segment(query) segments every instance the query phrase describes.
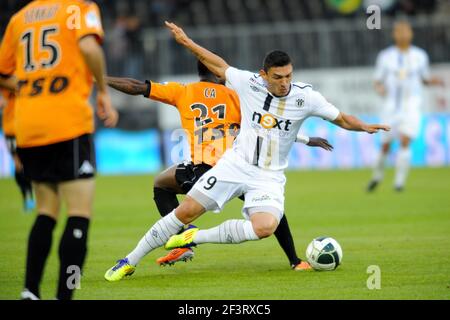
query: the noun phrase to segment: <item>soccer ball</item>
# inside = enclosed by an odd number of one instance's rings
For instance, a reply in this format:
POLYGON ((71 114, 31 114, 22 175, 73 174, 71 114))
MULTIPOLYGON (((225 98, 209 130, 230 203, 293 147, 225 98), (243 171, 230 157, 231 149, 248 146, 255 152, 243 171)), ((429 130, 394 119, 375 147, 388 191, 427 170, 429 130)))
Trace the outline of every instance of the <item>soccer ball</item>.
POLYGON ((343 254, 342 249, 338 242, 334 239, 330 237, 320 237, 314 239, 308 246, 306 250, 306 256, 309 263, 313 268, 313 269, 322 271, 329 270, 333 270, 337 268, 340 263, 341 265, 343 254))

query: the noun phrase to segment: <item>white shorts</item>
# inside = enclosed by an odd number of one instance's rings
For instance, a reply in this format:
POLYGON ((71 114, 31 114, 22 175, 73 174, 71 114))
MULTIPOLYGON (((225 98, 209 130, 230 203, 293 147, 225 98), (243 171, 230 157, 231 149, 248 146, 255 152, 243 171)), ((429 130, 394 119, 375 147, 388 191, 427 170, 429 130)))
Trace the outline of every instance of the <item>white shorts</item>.
MULTIPOLYGON (((391 130, 387 132, 383 131, 381 137, 382 143, 390 142, 401 135, 407 136, 411 139, 415 139, 420 133, 421 121, 421 114, 419 110, 421 101, 421 99, 411 98, 403 104, 403 109, 399 111, 386 111, 381 117, 381 123, 391 126, 391 130)), ((393 110, 393 108, 388 102, 385 109, 389 110, 393 110)))
POLYGON ((233 149, 228 149, 215 166, 203 175, 192 188, 188 195, 192 197, 204 206, 206 210, 222 210, 224 205, 233 198, 244 194, 245 200, 242 212, 247 220, 254 212, 267 212, 273 214, 279 222, 283 216, 284 208, 284 188, 286 179, 283 171, 269 171, 250 164, 238 155, 233 149))

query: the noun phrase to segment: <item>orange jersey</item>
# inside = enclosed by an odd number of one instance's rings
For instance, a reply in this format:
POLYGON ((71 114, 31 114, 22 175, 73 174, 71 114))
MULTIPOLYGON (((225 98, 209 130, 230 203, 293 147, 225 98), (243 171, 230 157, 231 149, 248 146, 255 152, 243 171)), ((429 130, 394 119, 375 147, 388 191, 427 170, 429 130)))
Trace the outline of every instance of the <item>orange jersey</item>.
POLYGON ((194 164, 204 163, 214 166, 225 150, 231 146, 240 126, 241 115, 238 96, 234 91, 222 85, 209 82, 198 82, 185 85, 173 82, 162 84, 151 82, 150 98, 165 103, 175 106, 178 110, 180 114, 182 127, 186 132, 189 140, 191 153, 191 158, 194 164))
POLYGON ((72 0, 37 0, 30 3, 11 18, 7 27, 0 49, 0 75, 15 75, 18 80, 18 92, 16 96, 15 119, 15 133, 18 147, 29 147, 46 145, 68 140, 86 133, 92 133, 94 129, 93 111, 88 101, 93 83, 92 75, 85 63, 77 42, 86 35, 94 35, 100 40, 103 36, 99 10, 96 4, 90 1, 72 0))
POLYGON ((14 94, 8 90, 2 88, 1 93, 5 101, 5 104, 3 108, 2 118, 2 122, 3 134, 6 136, 13 136, 15 135, 14 124, 14 94))

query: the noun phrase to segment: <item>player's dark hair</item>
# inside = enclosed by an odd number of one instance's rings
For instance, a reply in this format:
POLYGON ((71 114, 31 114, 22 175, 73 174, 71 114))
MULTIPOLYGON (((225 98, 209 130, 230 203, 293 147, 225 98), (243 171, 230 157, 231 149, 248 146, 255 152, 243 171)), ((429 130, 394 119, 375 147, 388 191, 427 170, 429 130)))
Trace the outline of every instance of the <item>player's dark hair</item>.
POLYGON ((264 71, 267 72, 270 68, 275 67, 280 67, 288 65, 292 63, 291 59, 287 53, 279 50, 276 50, 269 52, 264 59, 263 66, 264 71))
POLYGON ((199 60, 197 62, 197 68, 198 74, 200 78, 207 78, 214 74, 199 60))
POLYGON ((224 79, 221 79, 212 72, 199 60, 198 59, 197 66, 198 74, 201 81, 213 82, 214 83, 223 84, 224 86, 225 82, 224 79))

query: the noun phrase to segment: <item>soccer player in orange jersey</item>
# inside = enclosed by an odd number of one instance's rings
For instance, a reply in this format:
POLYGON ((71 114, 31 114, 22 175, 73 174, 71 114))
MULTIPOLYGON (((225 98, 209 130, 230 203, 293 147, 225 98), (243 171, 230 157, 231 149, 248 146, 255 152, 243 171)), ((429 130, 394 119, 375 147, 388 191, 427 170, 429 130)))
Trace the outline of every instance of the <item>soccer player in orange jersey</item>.
POLYGON ((103 52, 98 42, 103 38, 99 9, 92 1, 70 0, 36 0, 27 5, 10 19, 0 49, 0 87, 16 89, 15 128, 18 155, 23 164, 25 175, 31 179, 35 191, 38 214, 29 236, 27 253, 25 283, 21 299, 40 299, 39 289, 46 261, 51 247, 53 231, 60 212, 61 201, 66 204, 68 218, 59 246, 60 271, 56 299, 71 299, 74 291, 78 286, 87 250, 87 237, 94 192, 95 157, 92 135, 94 128, 93 110, 88 101, 94 78, 97 84, 97 113, 108 128, 117 124, 117 113, 112 106, 104 79, 105 65, 103 52))
MULTIPOLYGON (((207 69, 202 63, 198 61, 197 68, 200 81, 184 85, 176 82, 170 82, 163 84, 151 81, 144 82, 128 78, 107 77, 106 82, 112 87, 127 94, 144 96, 176 107, 180 113, 181 125, 185 131, 189 141, 191 153, 191 161, 173 165, 161 173, 155 178, 154 187, 154 199, 159 212, 163 216, 167 215, 179 205, 176 194, 187 194, 200 177, 215 165, 224 152, 231 146, 240 128, 241 114, 238 97, 235 91, 226 87, 223 82, 207 69)), ((301 262, 296 253, 295 247, 286 217, 284 216, 275 234, 281 246, 284 250, 294 271, 301 262)), ((157 260, 160 265, 172 264, 178 261, 191 259, 194 253, 191 248, 178 248, 173 250, 167 255, 157 260)), ((318 146, 330 151, 333 147, 324 139, 315 137, 307 138, 299 135, 299 139, 311 146, 318 146)))
POLYGON ((7 89, 2 89, 1 91, 5 104, 3 108, 2 126, 5 139, 8 150, 13 158, 15 171, 14 175, 16 183, 18 186, 21 192, 23 200, 23 208, 25 212, 31 212, 35 207, 35 202, 33 198, 33 194, 31 182, 25 175, 24 173, 22 164, 17 154, 14 127, 14 92, 7 89))

